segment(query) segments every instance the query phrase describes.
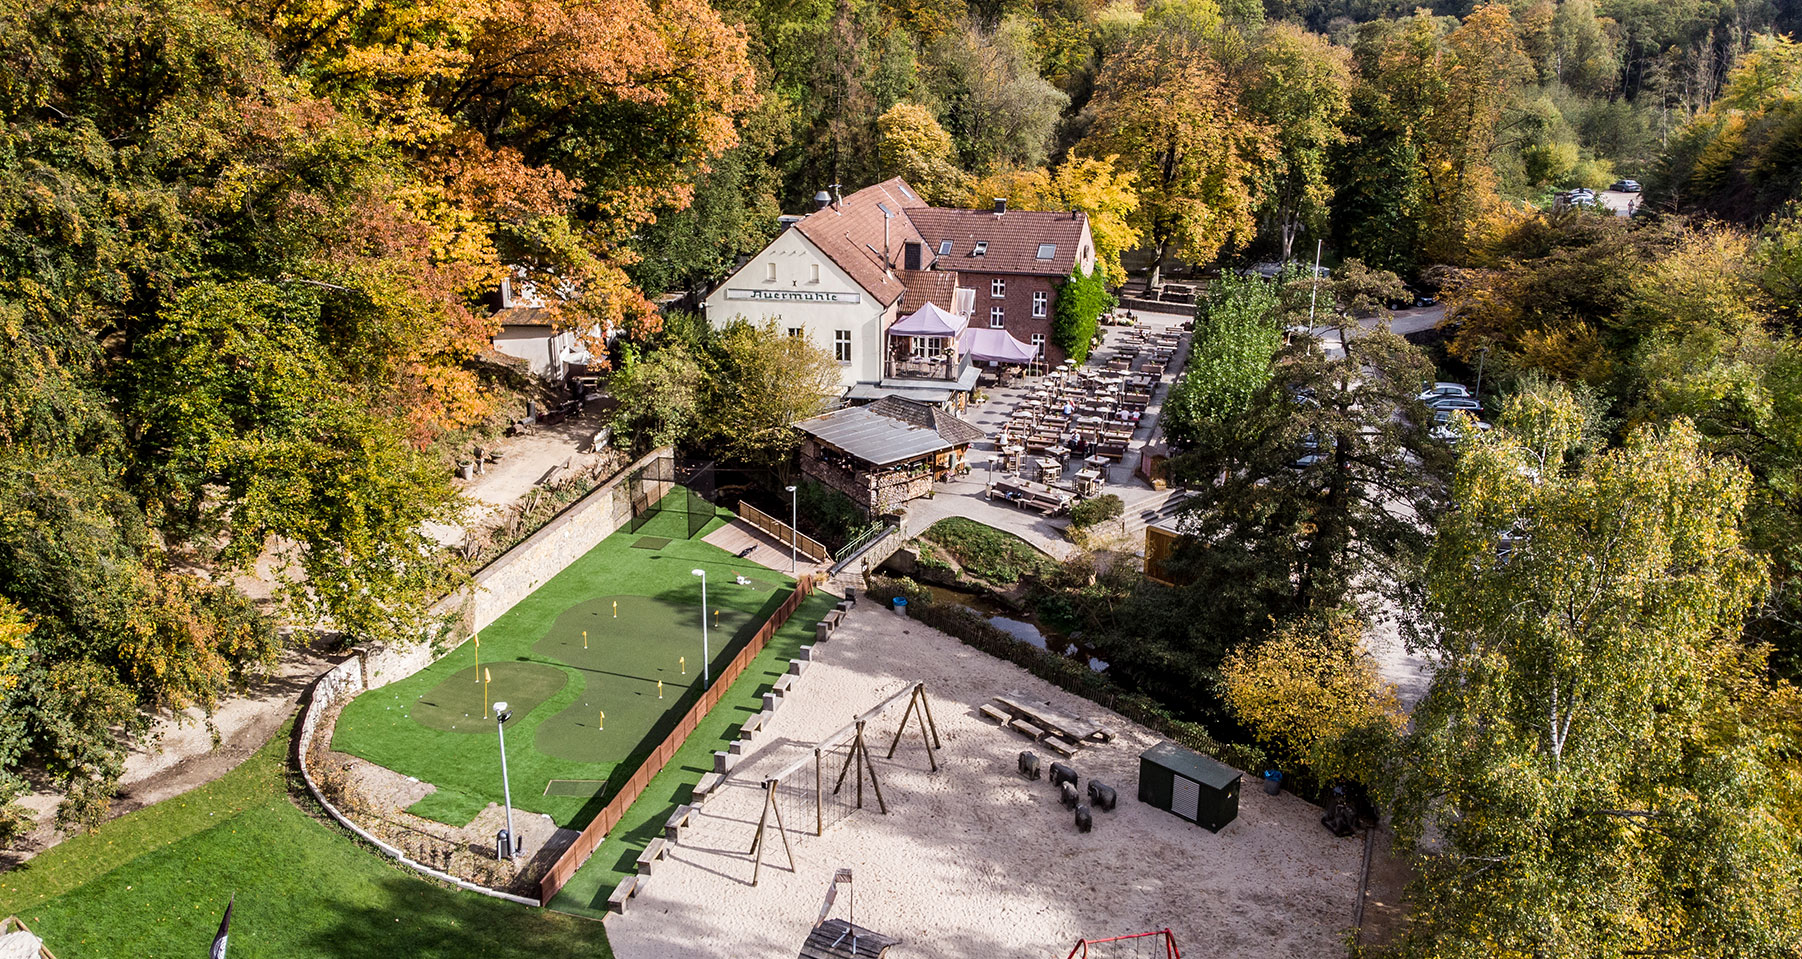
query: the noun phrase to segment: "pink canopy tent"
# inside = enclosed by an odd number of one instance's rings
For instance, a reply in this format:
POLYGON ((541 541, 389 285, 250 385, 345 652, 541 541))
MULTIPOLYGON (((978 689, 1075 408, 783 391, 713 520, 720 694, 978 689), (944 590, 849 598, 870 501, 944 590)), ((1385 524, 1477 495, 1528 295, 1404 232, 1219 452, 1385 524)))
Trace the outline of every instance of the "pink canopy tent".
POLYGON ((964 349, 975 361, 1011 364, 1027 364, 1035 359, 1036 353, 1033 348, 1010 335, 1005 329, 985 328, 967 330, 961 341, 964 349))
POLYGON ((927 303, 909 316, 897 322, 888 330, 889 336, 910 336, 945 337, 956 336, 965 331, 968 322, 966 318, 955 315, 931 303, 927 303))

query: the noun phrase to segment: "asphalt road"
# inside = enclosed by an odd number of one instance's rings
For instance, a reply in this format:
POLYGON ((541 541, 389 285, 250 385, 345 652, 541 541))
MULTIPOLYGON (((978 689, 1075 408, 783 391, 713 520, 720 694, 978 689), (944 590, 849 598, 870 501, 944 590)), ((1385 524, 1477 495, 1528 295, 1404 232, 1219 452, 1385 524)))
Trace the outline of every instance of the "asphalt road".
MULTIPOLYGON (((1405 335, 1431 329, 1439 325, 1444 320, 1445 308, 1441 303, 1431 306, 1394 311, 1389 317, 1389 327, 1395 333, 1405 335)), ((1313 335, 1321 339, 1329 355, 1342 349, 1339 326, 1317 326, 1309 330, 1313 335)), ((1382 319, 1375 315, 1359 319, 1358 328, 1362 330, 1375 330, 1382 319)))

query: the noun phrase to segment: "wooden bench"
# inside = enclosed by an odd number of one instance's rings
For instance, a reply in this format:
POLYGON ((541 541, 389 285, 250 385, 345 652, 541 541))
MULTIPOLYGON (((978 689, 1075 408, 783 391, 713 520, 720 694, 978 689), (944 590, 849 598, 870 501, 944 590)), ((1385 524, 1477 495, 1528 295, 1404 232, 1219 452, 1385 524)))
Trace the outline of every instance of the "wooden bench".
POLYGON ((777 679, 773 685, 772 691, 779 696, 784 696, 788 694, 792 688, 794 678, 794 674, 785 674, 777 679))
POLYGON ((654 838, 644 851, 640 853, 636 860, 637 872, 642 875, 650 875, 653 868, 653 863, 664 856, 667 844, 665 839, 659 838, 654 838))
POLYGON ((638 876, 626 877, 609 896, 607 906, 609 911, 622 914, 625 912, 626 902, 636 891, 638 876))
POLYGON ((666 821, 665 828, 665 835, 668 840, 679 841, 681 830, 687 828, 695 807, 688 804, 678 806, 666 821))
POLYGON ((1036 741, 1043 735, 1043 731, 1036 726, 1022 719, 1015 719, 1008 723, 1009 727, 1023 734, 1036 741))
POLYGON ((738 738, 742 740, 749 740, 762 730, 766 715, 760 712, 741 725, 738 738))
POLYGON ((1067 758, 1075 756, 1077 749, 1055 736, 1047 736, 1042 740, 1042 744, 1067 758))
POLYGON ((797 658, 789 660, 788 673, 789 676, 797 676, 803 673, 808 664, 807 660, 797 658))
POLYGON ((1007 725, 1011 721, 1011 717, 1003 711, 991 705, 986 704, 980 707, 980 711, 983 716, 995 721, 1001 725, 1007 725))
POLYGON ((703 802, 717 789, 724 779, 722 774, 715 772, 711 772, 703 775, 692 788, 691 795, 692 799, 698 802, 703 802))

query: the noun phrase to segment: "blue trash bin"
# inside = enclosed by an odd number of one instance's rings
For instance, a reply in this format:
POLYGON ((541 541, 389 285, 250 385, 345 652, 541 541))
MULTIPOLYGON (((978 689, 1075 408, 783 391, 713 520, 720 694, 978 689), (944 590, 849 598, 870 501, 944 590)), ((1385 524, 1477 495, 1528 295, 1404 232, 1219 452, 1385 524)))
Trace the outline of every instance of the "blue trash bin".
POLYGON ((1264 789, 1268 795, 1275 795, 1280 792, 1283 773, 1279 770, 1272 769, 1263 771, 1264 789))
POLYGON ((893 599, 893 609, 896 614, 904 616, 907 615, 907 610, 908 600, 904 597, 898 596, 893 599))

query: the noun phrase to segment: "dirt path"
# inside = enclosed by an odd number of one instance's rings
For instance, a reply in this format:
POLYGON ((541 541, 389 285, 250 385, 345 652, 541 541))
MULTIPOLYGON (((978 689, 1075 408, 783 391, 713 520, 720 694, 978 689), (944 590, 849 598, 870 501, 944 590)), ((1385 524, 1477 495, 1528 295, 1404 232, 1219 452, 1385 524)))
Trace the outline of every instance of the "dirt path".
MULTIPOLYGON (((112 819, 178 795, 223 776, 263 746, 296 709, 299 699, 315 677, 333 662, 312 649, 296 647, 284 657, 269 680, 221 704, 209 721, 199 708, 159 717, 145 741, 129 752, 119 790, 106 818, 112 819)), ((68 835, 54 826, 54 811, 63 796, 58 792, 38 788, 18 801, 38 816, 38 826, 15 847, 0 853, 0 868, 12 868, 63 840, 68 835)))

